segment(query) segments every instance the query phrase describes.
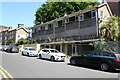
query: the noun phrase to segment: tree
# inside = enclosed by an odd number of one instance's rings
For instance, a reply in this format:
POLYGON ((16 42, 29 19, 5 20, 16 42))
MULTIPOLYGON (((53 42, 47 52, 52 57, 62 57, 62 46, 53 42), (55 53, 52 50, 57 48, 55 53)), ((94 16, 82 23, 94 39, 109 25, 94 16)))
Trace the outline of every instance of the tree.
POLYGON ((76 12, 80 10, 82 10, 86 8, 90 8, 97 4, 97 2, 47 2, 47 3, 42 5, 42 6, 38 8, 35 14, 35 19, 34 23, 37 25, 42 24, 40 23, 45 22, 61 17, 62 15, 63 17, 65 13, 70 14, 74 12, 76 12))
POLYGON ((101 38, 105 38, 106 41, 120 41, 120 37, 119 26, 120 23, 119 22, 120 18, 118 17, 113 16, 109 18, 107 22, 102 24, 100 27, 100 34, 101 38))
POLYGON ((26 39, 22 38, 18 40, 16 44, 18 46, 19 45, 28 44, 30 41, 26 39))
POLYGON ((12 39, 9 39, 7 43, 10 45, 13 45, 15 43, 14 39, 10 38, 12 39))

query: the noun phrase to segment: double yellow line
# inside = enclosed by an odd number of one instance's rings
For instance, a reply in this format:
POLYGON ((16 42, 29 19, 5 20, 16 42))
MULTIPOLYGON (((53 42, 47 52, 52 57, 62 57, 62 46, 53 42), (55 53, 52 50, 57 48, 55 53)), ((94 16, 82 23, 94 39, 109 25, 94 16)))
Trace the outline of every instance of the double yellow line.
POLYGON ((14 79, 5 69, 0 66, 0 72, 1 76, 7 80, 14 80, 14 79))

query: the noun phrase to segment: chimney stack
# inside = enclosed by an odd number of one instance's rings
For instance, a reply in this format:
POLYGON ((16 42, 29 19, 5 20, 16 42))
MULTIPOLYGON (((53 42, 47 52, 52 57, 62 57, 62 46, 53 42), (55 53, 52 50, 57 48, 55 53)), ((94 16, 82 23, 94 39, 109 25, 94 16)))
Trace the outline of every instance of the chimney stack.
POLYGON ((24 24, 18 24, 18 28, 23 27, 24 27, 24 24))

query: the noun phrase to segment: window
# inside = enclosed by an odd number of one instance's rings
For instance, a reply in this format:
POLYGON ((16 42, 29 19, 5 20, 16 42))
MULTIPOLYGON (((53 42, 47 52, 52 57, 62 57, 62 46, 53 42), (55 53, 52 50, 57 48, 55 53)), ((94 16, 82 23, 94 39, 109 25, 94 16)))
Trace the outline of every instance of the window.
POLYGON ((51 29, 52 28, 52 24, 48 24, 48 29, 51 29))
POLYGON ((112 53, 107 52, 103 52, 103 56, 110 57, 114 57, 116 56, 112 53))
POLYGON ((49 50, 41 50, 44 52, 49 52, 49 50))
POLYGON ((65 20, 62 20, 62 26, 66 25, 65 24, 65 20))
POLYGON ((45 27, 43 26, 42 25, 41 30, 45 30, 45 27))
POLYGON ((103 11, 100 11, 100 19, 103 19, 104 18, 103 11))
POLYGON ((41 27, 38 27, 38 30, 41 30, 41 27))
POLYGON ((62 21, 58 21, 58 27, 61 27, 62 25, 62 21))
POLYGON ((24 50, 29 50, 26 48, 24 48, 24 50))
POLYGON ((58 22, 54 22, 54 27, 58 27, 58 22))
POLYGON ((95 19, 96 15, 95 11, 92 11, 91 13, 93 19, 94 17, 95 19))
POLYGON ((65 20, 65 23, 69 23, 69 18, 65 20))
POLYGON ((83 56, 91 56, 91 51, 86 51, 88 52, 83 52, 83 56))
POLYGON ((14 34, 13 30, 12 33, 13 34, 14 34))
POLYGON ((78 21, 78 16, 75 16, 75 21, 78 21))
POLYGON ((5 40, 7 40, 7 37, 5 37, 5 40))
POLYGON ((80 21, 83 21, 84 19, 84 14, 81 14, 79 18, 80 21))
POLYGON ((7 36, 7 31, 5 33, 7 36))
POLYGON ((91 10, 90 12, 84 13, 84 17, 85 19, 89 19, 92 18, 91 15, 91 10))
POLYGON ((50 50, 51 53, 60 53, 56 50, 50 50))
POLYGON ((33 48, 28 48, 30 49, 28 50, 35 51, 35 49, 33 48))
POLYGON ((69 18, 69 22, 71 22, 75 21, 75 16, 69 18))
POLYGON ((48 26, 49 25, 45 26, 45 30, 48 30, 48 26))
POLYGON ((93 51, 92 56, 102 56, 102 54, 98 51, 93 51))

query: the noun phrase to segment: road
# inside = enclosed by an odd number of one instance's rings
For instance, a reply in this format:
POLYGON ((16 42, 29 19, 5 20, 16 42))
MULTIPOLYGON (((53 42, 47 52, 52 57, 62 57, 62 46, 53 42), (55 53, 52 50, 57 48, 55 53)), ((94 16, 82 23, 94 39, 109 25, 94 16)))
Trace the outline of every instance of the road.
POLYGON ((0 54, 2 54, 2 66, 8 73, 12 75, 13 78, 118 78, 118 73, 116 72, 104 72, 99 70, 87 68, 82 67, 78 67, 70 65, 68 65, 68 61, 66 59, 66 62, 52 62, 48 60, 42 60, 37 58, 39 57, 31 57, 23 56, 19 53, 11 53, 1 52, 0 50, 0 54))

